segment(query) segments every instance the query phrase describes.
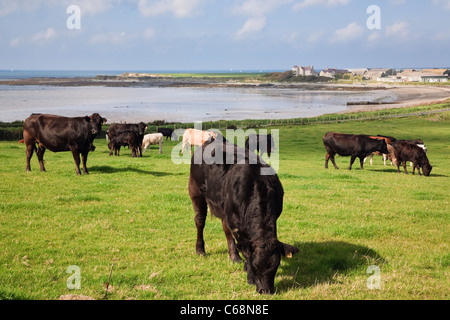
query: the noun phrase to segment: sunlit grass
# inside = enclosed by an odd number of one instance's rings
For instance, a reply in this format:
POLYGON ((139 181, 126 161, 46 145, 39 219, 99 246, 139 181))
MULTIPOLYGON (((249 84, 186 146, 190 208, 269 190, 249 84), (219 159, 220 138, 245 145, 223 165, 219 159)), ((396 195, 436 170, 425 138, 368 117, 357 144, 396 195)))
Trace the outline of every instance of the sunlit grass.
POLYGON ((124 150, 119 157, 109 156, 104 139, 95 141, 96 151, 89 154, 88 162, 89 176, 76 176, 71 153, 45 153, 46 173, 40 173, 36 155, 32 160, 32 172, 25 172, 25 146, 15 142, 0 142, 0 244, 0 299, 58 299, 60 295, 74 293, 102 299, 111 268, 114 263, 108 298, 114 299, 449 299, 449 176, 450 134, 448 118, 434 121, 432 116, 378 121, 278 127, 281 139, 279 176, 285 190, 284 209, 278 221, 278 235, 280 240, 297 246, 301 250, 295 257, 282 261, 275 282, 277 293, 273 296, 258 296, 255 287, 247 284, 243 265, 231 263, 228 258, 226 243, 219 219, 208 216, 205 232, 206 257, 195 255, 195 236, 194 214, 187 189, 189 165, 174 165, 170 158, 171 150, 178 142, 164 142, 163 154, 159 155, 155 146, 141 158, 131 158, 129 150, 124 150), (384 167, 380 157, 375 157, 373 166, 367 164, 364 171, 357 164, 352 171, 346 170, 350 158, 336 158, 341 170, 324 169, 325 153, 321 140, 326 131, 393 135, 398 138, 424 140, 433 169, 430 178, 398 174, 395 167, 384 167), (66 271, 73 264, 81 269, 81 290, 68 290, 66 282, 70 275, 66 271), (373 264, 380 268, 381 290, 369 290, 366 284, 368 277, 367 268, 373 264))

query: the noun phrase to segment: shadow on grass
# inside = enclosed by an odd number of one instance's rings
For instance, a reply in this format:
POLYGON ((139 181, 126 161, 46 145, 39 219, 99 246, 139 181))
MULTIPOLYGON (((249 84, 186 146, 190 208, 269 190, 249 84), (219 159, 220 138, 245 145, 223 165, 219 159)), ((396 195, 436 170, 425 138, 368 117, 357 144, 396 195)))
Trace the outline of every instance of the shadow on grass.
POLYGON ((122 172, 133 172, 143 174, 151 175, 160 177, 161 176, 166 176, 181 175, 181 173, 175 173, 161 172, 149 171, 138 168, 130 167, 121 167, 101 166, 95 166, 88 168, 90 172, 95 173, 112 174, 122 172))
POLYGON ((284 259, 282 266, 278 271, 276 275, 288 276, 282 279, 277 286, 278 291, 286 291, 293 288, 305 288, 314 286, 321 283, 332 283, 336 281, 335 276, 340 274, 344 275, 352 273, 365 274, 368 267, 372 265, 381 266, 387 262, 374 251, 364 246, 343 242, 330 241, 332 242, 318 242, 296 243, 295 245, 300 251, 290 259, 284 259))

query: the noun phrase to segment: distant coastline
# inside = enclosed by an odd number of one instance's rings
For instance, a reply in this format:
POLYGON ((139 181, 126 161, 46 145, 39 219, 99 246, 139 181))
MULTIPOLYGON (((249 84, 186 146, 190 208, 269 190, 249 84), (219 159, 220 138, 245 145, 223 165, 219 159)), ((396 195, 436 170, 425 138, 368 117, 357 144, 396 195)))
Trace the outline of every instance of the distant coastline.
MULTIPOLYGON (((69 116, 80 113, 91 112, 97 108, 108 114, 111 120, 132 122, 141 119, 150 122, 156 120, 179 121, 190 121, 193 116, 196 120, 263 119, 292 118, 315 116, 331 113, 341 113, 373 111, 441 102, 450 98, 450 86, 403 85, 368 82, 352 83, 330 82, 285 82, 269 81, 264 75, 239 73, 163 74, 155 74, 137 75, 133 73, 123 74, 118 71, 111 74, 80 76, 73 74, 62 77, 51 77, 48 73, 43 77, 28 77, 0 80, 0 93, 5 95, 0 104, 0 121, 9 121, 20 120, 31 112, 54 112, 69 116), (154 95, 161 91, 135 92, 125 88, 136 90, 165 88, 173 90, 171 96, 163 95, 159 98, 154 95), (40 90, 34 91, 33 86, 41 88, 64 88, 65 95, 40 90), (19 115, 16 119, 9 119, 13 113, 19 115), (304 100, 303 96, 314 97, 313 100, 304 100), (106 94, 105 98, 99 94, 106 94)), ((55 71, 54 76, 63 72, 55 71)))

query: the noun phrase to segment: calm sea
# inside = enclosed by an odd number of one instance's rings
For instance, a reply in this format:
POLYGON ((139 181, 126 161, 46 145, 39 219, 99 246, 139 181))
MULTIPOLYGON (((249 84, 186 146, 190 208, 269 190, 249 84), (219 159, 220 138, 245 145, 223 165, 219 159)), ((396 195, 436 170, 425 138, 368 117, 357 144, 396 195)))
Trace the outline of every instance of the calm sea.
MULTIPOLYGON (((396 96, 390 92, 382 90, 372 91, 329 91, 293 88, 203 88, 181 87, 154 87, 148 88, 126 87, 63 87, 41 86, 14 86, 2 85, 0 80, 0 121, 7 122, 26 119, 31 113, 47 113, 65 116, 83 116, 97 112, 109 122, 148 122, 159 120, 182 122, 221 120, 268 119, 280 119, 317 116, 324 114, 346 111, 348 102, 367 101, 391 102, 396 100, 396 96)), ((0 79, 14 79, 36 77, 89 77, 101 74, 120 74, 124 71, 0 71, 0 79), (10 77, 6 76, 10 72, 10 77)))

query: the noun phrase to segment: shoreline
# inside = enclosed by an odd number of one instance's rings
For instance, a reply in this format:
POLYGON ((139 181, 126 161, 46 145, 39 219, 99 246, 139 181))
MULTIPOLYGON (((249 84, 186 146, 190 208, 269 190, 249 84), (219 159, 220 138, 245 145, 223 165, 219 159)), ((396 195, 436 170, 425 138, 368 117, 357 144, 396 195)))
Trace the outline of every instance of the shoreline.
MULTIPOLYGON (((403 85, 393 85, 377 83, 359 83, 355 84, 337 83, 266 83, 254 81, 250 82, 244 82, 237 79, 230 80, 205 78, 177 78, 165 77, 140 80, 135 79, 107 80, 103 80, 96 78, 91 78, 82 77, 78 78, 34 78, 14 80, 0 80, 0 86, 42 86, 65 87, 99 87, 122 88, 203 88, 241 88, 268 89, 276 91, 278 89, 285 89, 305 91, 331 92, 348 91, 359 92, 386 91, 394 95, 396 98, 395 102, 363 101, 349 102, 345 110, 331 113, 340 114, 373 111, 377 111, 389 109, 441 103, 446 100, 450 99, 450 86, 403 85)), ((297 118, 287 115, 286 119, 292 119, 297 118)), ((330 114, 330 112, 324 112, 322 115, 330 114)))

